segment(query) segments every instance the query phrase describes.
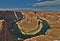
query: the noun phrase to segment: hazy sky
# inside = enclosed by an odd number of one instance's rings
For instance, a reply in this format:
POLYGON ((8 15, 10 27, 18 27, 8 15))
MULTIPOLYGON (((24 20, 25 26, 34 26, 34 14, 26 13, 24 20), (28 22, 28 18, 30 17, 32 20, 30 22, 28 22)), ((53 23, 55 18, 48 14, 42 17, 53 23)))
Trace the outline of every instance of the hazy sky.
POLYGON ((60 0, 0 0, 0 9, 19 9, 17 8, 24 9, 30 9, 43 10, 53 10, 60 11, 60 0))

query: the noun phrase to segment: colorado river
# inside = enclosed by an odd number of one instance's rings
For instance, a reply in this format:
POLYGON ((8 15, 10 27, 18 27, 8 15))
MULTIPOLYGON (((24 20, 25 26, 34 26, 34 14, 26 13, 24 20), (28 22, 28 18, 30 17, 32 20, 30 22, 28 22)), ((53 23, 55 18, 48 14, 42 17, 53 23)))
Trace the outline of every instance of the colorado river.
MULTIPOLYGON (((45 33, 50 27, 47 21, 46 21, 42 19, 41 18, 42 24, 43 26, 39 32, 33 35, 23 34, 22 33, 20 29, 19 29, 17 24, 14 23, 12 26, 13 32, 17 37, 24 39, 29 38, 35 36, 37 36, 43 34, 45 35, 45 33)), ((39 23, 38 25, 40 25, 39 23)))

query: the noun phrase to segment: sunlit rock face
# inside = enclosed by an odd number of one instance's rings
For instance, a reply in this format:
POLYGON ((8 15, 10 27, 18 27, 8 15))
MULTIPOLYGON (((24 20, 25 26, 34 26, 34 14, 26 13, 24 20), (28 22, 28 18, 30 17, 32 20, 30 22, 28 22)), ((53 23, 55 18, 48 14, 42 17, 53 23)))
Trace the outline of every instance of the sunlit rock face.
POLYGON ((34 37, 27 39, 23 40, 25 41, 54 41, 54 38, 50 36, 46 35, 41 35, 39 36, 34 37))

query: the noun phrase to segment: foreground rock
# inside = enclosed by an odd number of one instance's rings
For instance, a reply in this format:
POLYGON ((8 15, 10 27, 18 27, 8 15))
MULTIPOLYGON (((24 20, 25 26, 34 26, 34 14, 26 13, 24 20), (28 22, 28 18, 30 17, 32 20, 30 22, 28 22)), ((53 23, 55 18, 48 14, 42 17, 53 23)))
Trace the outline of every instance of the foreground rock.
POLYGON ((60 28, 52 28, 48 34, 50 36, 54 37, 56 39, 60 40, 60 28))
POLYGON ((25 41, 54 41, 54 38, 50 36, 45 35, 42 35, 34 37, 24 40, 25 41))
POLYGON ((17 41, 17 40, 11 31, 11 28, 9 24, 3 20, 0 20, 0 41, 17 41))
POLYGON ((0 20, 0 34, 2 29, 3 28, 4 20, 0 20))

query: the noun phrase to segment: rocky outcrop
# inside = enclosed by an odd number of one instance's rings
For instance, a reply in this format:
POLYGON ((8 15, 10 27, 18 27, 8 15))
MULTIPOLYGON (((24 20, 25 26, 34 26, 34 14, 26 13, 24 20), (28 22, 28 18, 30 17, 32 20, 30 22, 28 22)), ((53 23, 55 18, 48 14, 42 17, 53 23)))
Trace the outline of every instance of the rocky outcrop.
POLYGON ((39 36, 33 37, 29 39, 23 40, 26 41, 54 41, 54 38, 50 36, 45 35, 41 35, 39 36))
POLYGON ((3 27, 4 20, 0 20, 0 34, 1 32, 1 31, 3 27))
POLYGON ((4 20, 0 20, 0 41, 17 41, 16 37, 14 35, 11 31, 11 27, 10 27, 9 23, 5 22, 4 20))

